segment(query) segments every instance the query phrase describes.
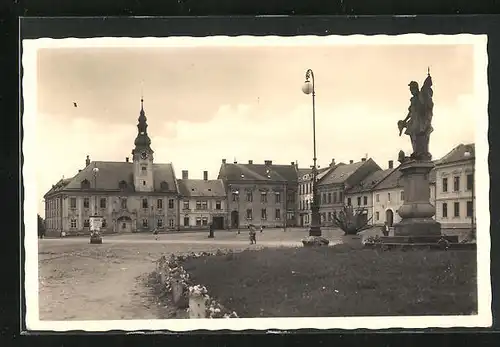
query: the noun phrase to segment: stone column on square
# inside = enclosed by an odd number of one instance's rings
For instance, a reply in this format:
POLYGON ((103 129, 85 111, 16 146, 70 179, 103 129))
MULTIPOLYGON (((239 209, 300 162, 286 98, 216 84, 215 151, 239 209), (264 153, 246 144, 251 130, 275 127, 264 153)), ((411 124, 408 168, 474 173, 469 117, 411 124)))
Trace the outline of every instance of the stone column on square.
POLYGON ((434 206, 430 203, 430 187, 429 174, 435 165, 430 161, 420 161, 410 160, 402 163, 400 170, 402 174, 401 178, 404 189, 404 204, 399 208, 398 213, 402 219, 394 225, 394 236, 441 236, 441 225, 432 218, 435 214, 436 210, 434 206))

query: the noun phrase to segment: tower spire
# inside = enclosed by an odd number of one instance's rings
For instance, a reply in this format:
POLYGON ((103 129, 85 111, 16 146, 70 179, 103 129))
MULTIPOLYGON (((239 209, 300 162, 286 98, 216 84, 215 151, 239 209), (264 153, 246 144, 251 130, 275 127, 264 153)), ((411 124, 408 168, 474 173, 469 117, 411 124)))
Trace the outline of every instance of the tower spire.
POLYGON ((147 118, 145 114, 144 107, 144 101, 141 95, 141 105, 140 114, 138 118, 138 122, 137 126, 138 132, 137 136, 134 142, 135 146, 135 150, 139 150, 146 149, 151 150, 150 146, 151 140, 148 135, 147 130, 148 125, 147 122, 147 118))

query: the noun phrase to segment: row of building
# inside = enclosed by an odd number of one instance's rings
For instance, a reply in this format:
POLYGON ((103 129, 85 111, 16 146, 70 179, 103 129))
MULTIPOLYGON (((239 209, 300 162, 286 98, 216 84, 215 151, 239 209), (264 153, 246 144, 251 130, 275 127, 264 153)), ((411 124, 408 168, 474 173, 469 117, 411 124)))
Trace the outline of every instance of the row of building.
MULTIPOLYGON (((91 161, 88 155, 84 166, 74 177, 60 180, 44 195, 47 234, 84 234, 89 232, 91 215, 103 216, 103 232, 147 232, 156 228, 163 230, 201 229, 213 224, 216 229, 244 228, 250 224, 268 227, 300 226, 307 227, 311 219, 312 182, 311 169, 301 169, 295 161, 285 165, 274 164, 270 159, 262 163, 255 163, 251 160, 245 163, 222 161, 217 179, 209 179, 207 171, 203 171, 203 179, 190 179, 188 171, 182 171, 182 178, 177 180, 173 164, 154 163, 154 154, 147 131, 147 122, 142 101, 137 127, 138 131, 131 158, 127 157, 123 162, 91 161)), ((319 169, 318 180, 321 219, 324 225, 332 224, 333 217, 345 204, 363 208, 369 222, 376 225, 386 222, 391 225, 399 220, 397 209, 402 205, 404 198, 398 167, 394 167, 392 160, 386 169, 382 169, 373 159, 364 158, 357 162, 335 163, 334 159, 328 167, 319 169)), ((446 227, 459 228, 473 225, 473 198, 474 144, 456 146, 448 155, 436 161, 436 166, 431 175, 431 198, 437 209, 436 219, 446 227)))
MULTIPOLYGON (((398 210, 404 203, 405 199, 399 166, 394 167, 394 162, 390 159, 386 168, 382 168, 371 159, 362 158, 359 162, 350 161, 348 165, 341 163, 337 165, 332 161, 331 167, 319 175, 318 189, 319 191, 321 220, 324 225, 332 224, 334 215, 346 205, 361 209, 366 216, 366 220, 373 225, 382 225, 385 221, 390 226, 400 221, 398 210)), ((460 144, 454 148, 442 158, 434 161, 435 167, 429 174, 430 188, 430 201, 436 208, 436 213, 434 217, 446 229, 475 228, 475 202, 474 183, 475 149, 474 144, 460 144)), ((309 225, 311 218, 310 204, 312 197, 312 183, 310 174, 306 172, 299 179, 299 225, 305 226, 309 225)))

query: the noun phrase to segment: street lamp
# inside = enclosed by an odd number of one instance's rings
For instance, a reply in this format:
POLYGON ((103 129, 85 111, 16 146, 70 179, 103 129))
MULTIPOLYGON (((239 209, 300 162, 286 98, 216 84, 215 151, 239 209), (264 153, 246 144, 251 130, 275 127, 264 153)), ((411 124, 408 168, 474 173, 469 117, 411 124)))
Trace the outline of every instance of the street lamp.
POLYGON ((100 229, 102 220, 98 214, 98 209, 97 202, 98 204, 97 189, 97 177, 99 169, 94 162, 94 166, 92 170, 93 175, 95 200, 94 203, 94 213, 91 219, 91 230, 90 243, 94 243, 101 244, 102 242, 102 238, 100 235, 100 229))
MULTIPOLYGON (((96 192, 97 190, 97 186, 96 181, 97 183, 97 177, 99 170, 99 168, 95 166, 92 170, 93 174, 94 188, 96 192)), ((96 216, 98 215, 97 202, 98 202, 97 198, 97 194, 95 194, 94 214, 96 216)))
POLYGON ((313 164, 312 169, 313 197, 311 207, 311 222, 309 232, 309 236, 321 236, 320 218, 318 202, 317 189, 317 168, 316 145, 315 115, 315 95, 314 74, 312 70, 309 68, 306 72, 304 85, 302 86, 302 90, 306 95, 312 94, 312 104, 313 136, 313 164))
POLYGON ((241 219, 240 212, 240 201, 239 190, 235 190, 234 193, 236 195, 237 203, 237 211, 238 215, 237 226, 237 234, 240 234, 240 217, 241 219))

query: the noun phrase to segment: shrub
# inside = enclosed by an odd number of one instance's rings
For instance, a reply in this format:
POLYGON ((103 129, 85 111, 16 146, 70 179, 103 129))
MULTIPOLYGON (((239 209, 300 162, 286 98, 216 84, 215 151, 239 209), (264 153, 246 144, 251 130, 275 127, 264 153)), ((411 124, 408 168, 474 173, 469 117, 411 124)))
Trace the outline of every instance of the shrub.
POLYGON ((355 235, 362 231, 370 228, 371 226, 368 224, 371 218, 367 219, 364 218, 364 215, 367 210, 364 208, 357 208, 356 210, 351 206, 344 206, 342 210, 338 214, 333 216, 334 220, 334 224, 338 227, 343 231, 345 235, 355 235))

